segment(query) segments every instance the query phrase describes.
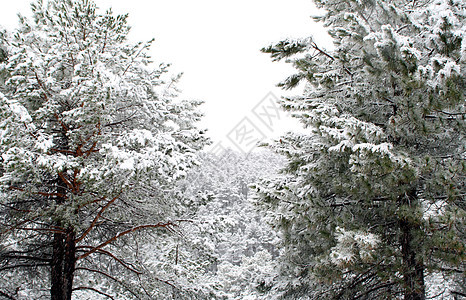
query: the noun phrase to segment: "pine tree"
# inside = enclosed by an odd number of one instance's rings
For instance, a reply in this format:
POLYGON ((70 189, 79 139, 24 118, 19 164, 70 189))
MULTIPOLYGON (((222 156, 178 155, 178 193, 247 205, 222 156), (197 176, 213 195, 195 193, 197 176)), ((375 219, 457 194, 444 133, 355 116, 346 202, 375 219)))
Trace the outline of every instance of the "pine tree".
POLYGON ((179 199, 174 218, 187 220, 176 229, 178 234, 157 243, 146 243, 143 250, 145 258, 152 267, 161 277, 169 280, 175 288, 184 290, 183 299, 260 299, 269 299, 264 293, 275 275, 275 263, 273 259, 277 254, 274 246, 277 238, 251 202, 251 195, 249 185, 260 177, 273 175, 283 163, 283 158, 270 151, 262 151, 258 153, 251 153, 247 156, 227 149, 221 156, 200 152, 199 157, 200 165, 190 170, 186 178, 179 181, 176 188, 166 192, 167 196, 179 199))
POLYGON ((170 200, 156 198, 160 191, 171 187, 196 162, 195 153, 206 144, 207 140, 194 124, 202 115, 196 110, 200 102, 177 100, 175 87, 178 77, 166 80, 167 64, 154 68, 147 52, 152 42, 132 44, 128 40, 127 15, 114 16, 110 10, 101 15, 92 0, 40 1, 33 2, 33 21, 21 17, 21 27, 7 42, 7 60, 1 62, 0 69, 8 74, 0 101, 0 151, 1 155, 0 200, 1 210, 0 245, 0 293, 11 298, 21 295, 30 299, 39 299, 48 289, 51 299, 71 299, 72 294, 86 291, 120 299, 153 297, 139 282, 145 274, 159 283, 170 284, 152 276, 138 262, 138 245, 131 244, 143 232, 158 230, 171 231, 177 226, 176 220, 170 219, 170 200))
MULTIPOLYGON (((465 135, 466 39, 465 2, 453 0, 415 1, 349 0, 345 1, 315 0, 316 5, 325 11, 324 15, 315 18, 326 26, 334 42, 334 49, 326 50, 311 39, 287 40, 262 49, 276 60, 286 59, 299 71, 280 84, 283 88, 293 88, 303 81, 307 83, 304 95, 283 100, 282 105, 301 121, 306 129, 300 133, 288 134, 271 147, 289 159, 282 177, 257 186, 260 203, 268 213, 272 223, 282 234, 283 254, 281 258, 282 279, 275 287, 288 297, 298 297, 342 299, 386 299, 403 297, 408 300, 425 299, 437 275, 446 277, 453 275, 464 280, 465 264, 465 135)), ((440 283, 445 285, 444 293, 462 293, 451 281, 440 283)))
MULTIPOLYGON (((7 44, 6 40, 7 38, 7 34, 5 30, 0 26, 0 64, 2 64, 6 61, 8 56, 7 49, 7 44)), ((4 90, 3 89, 6 78, 5 70, 3 68, 1 69, 0 70, 0 91, 4 90)))
POLYGON ((168 256, 172 259, 156 259, 158 269, 176 269, 176 272, 168 271, 173 275, 169 278, 174 282, 186 281, 192 290, 200 291, 210 299, 241 299, 249 297, 259 299, 275 274, 273 257, 277 256, 274 245, 277 238, 251 202, 251 195, 249 185, 256 181, 259 177, 272 176, 283 162, 281 157, 270 151, 263 151, 246 155, 227 149, 222 155, 218 156, 211 153, 200 153, 200 166, 193 168, 184 180, 179 181, 178 188, 172 191, 184 202, 179 208, 178 215, 191 221, 183 224, 181 234, 176 241, 152 252, 168 256), (163 262, 171 261, 170 265, 163 262))

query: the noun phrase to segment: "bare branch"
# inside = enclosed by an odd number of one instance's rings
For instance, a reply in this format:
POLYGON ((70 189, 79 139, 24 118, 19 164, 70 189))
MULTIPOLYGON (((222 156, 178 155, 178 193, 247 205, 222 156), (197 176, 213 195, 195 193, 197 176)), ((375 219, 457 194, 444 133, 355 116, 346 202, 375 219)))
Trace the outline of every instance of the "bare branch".
POLYGON ((462 116, 466 115, 466 112, 461 112, 455 113, 443 111, 437 111, 437 112, 451 116, 462 116))
POLYGON ((31 231, 41 232, 56 233, 65 233, 65 231, 60 229, 50 228, 34 228, 20 227, 15 228, 18 230, 31 231))
POLYGON ((86 253, 76 258, 78 260, 82 259, 92 254, 98 250, 115 241, 119 238, 130 233, 143 229, 150 228, 162 228, 171 229, 169 228, 176 225, 170 221, 166 223, 163 223, 143 225, 138 226, 119 233, 110 239, 103 243, 102 243, 86 253))
MULTIPOLYGON (((326 52, 319 48, 315 42, 312 42, 311 45, 311 47, 320 53, 327 57, 333 61, 335 61, 335 58, 326 52)), ((343 65, 343 68, 346 73, 351 76, 353 76, 353 74, 347 67, 343 65)))
POLYGON ((129 287, 125 285, 125 283, 106 273, 102 271, 94 269, 91 269, 83 267, 79 267, 75 269, 78 270, 80 270, 92 272, 100 274, 116 282, 125 288, 125 289, 138 298, 139 298, 137 294, 132 291, 129 287))
POLYGON ((10 206, 6 204, 0 203, 0 205, 8 209, 9 209, 19 212, 30 213, 33 211, 29 210, 25 210, 16 208, 12 206, 10 206))
POLYGON ((49 258, 40 257, 21 255, 16 255, 11 253, 7 253, 9 254, 0 255, 0 258, 11 259, 24 260, 28 260, 45 262, 49 262, 52 260, 49 258))
POLYGON ((357 299, 367 295, 377 290, 388 287, 389 286, 396 284, 396 282, 386 282, 388 283, 381 284, 374 287, 354 297, 353 299, 357 299))
POLYGON ((13 269, 20 268, 32 268, 37 267, 48 266, 51 264, 47 263, 43 263, 41 264, 19 264, 8 266, 1 267, 0 270, 1 271, 13 269))
POLYGON ((78 206, 78 209, 80 209, 90 204, 92 204, 100 202, 105 200, 106 198, 104 197, 102 197, 97 199, 89 201, 83 203, 78 206))
POLYGON ((77 239, 76 238, 76 243, 78 243, 84 239, 95 226, 97 222, 102 215, 105 210, 113 203, 118 199, 121 194, 121 191, 120 193, 109 201, 98 213, 91 224, 81 236, 77 239))
POLYGON ((105 124, 104 127, 109 127, 119 125, 128 121, 132 120, 133 118, 137 113, 138 112, 135 112, 126 118, 119 121, 113 122, 114 123, 105 124))
POLYGON ((82 287, 73 288, 73 291, 84 290, 90 290, 97 293, 107 297, 113 300, 115 300, 115 298, 110 295, 103 292, 94 288, 81 286, 82 287))
POLYGON ((459 296, 466 297, 466 294, 464 293, 463 293, 456 291, 451 291, 451 295, 452 294, 456 296, 459 296))
POLYGON ((0 235, 2 235, 14 230, 21 226, 31 222, 34 222, 34 219, 36 219, 40 217, 38 216, 34 217, 36 218, 29 219, 24 220, 15 225, 11 226, 12 227, 7 228, 1 232, 0 231, 0 235))
MULTIPOLYGON (((118 258, 110 252, 102 249, 100 249, 96 252, 98 253, 106 255, 112 258, 122 265, 122 266, 135 273, 139 275, 140 274, 142 274, 143 273, 139 271, 134 268, 131 264, 127 263, 122 260, 118 258)), ((79 249, 92 249, 95 247, 87 246, 80 246, 76 248, 79 249)))

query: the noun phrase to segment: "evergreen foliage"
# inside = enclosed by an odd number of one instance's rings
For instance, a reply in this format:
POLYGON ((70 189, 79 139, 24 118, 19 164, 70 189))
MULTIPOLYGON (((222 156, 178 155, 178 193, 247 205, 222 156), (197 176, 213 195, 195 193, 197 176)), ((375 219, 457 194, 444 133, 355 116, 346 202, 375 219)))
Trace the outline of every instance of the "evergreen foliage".
POLYGON ((416 1, 351 0, 342 1, 316 0, 315 4, 326 12, 315 19, 327 26, 335 47, 329 50, 318 46, 311 37, 297 41, 287 40, 262 50, 276 60, 287 59, 299 72, 280 84, 286 88, 292 88, 302 81, 308 83, 304 95, 285 99, 281 105, 301 121, 306 130, 301 133, 289 133, 271 147, 289 160, 282 177, 257 185, 258 201, 268 216, 270 222, 282 235, 281 277, 276 280, 275 291, 281 291, 283 298, 316 299, 426 299, 426 295, 434 296, 433 286, 445 286, 439 297, 464 293, 460 284, 455 284, 455 278, 464 281, 465 263, 465 163, 466 19, 465 1, 449 0, 416 1))
POLYGON ((193 168, 185 179, 181 180, 171 196, 179 199, 178 216, 190 220, 180 227, 180 234, 163 246, 159 243, 150 247, 156 250, 146 251, 159 259, 152 259, 156 269, 164 269, 172 282, 190 288, 199 298, 214 299, 256 299, 269 298, 263 293, 276 275, 274 258, 278 255, 276 247, 277 236, 264 221, 262 217, 251 202, 252 194, 249 186, 260 178, 273 177, 283 164, 282 158, 270 151, 253 152, 246 155, 228 150, 220 156, 209 153, 200 153, 200 166, 193 168))
POLYGON ((172 187, 196 162, 196 154, 208 141, 194 125, 202 115, 197 111, 200 101, 177 100, 175 87, 178 77, 168 78, 166 64, 154 67, 148 52, 151 42, 132 44, 127 39, 129 28, 126 15, 114 16, 111 10, 100 14, 91 0, 39 1, 32 3, 33 21, 21 17, 21 26, 7 42, 8 57, 0 63, 0 72, 8 74, 0 101, 0 137, 1 169, 0 186, 0 292, 8 297, 35 299, 42 297, 62 300, 87 292, 106 297, 121 299, 142 298, 153 299, 160 289, 172 289, 171 285, 140 264, 137 240, 143 239, 142 233, 156 230, 173 231, 178 224, 171 216, 171 199, 160 197, 161 191, 172 187))

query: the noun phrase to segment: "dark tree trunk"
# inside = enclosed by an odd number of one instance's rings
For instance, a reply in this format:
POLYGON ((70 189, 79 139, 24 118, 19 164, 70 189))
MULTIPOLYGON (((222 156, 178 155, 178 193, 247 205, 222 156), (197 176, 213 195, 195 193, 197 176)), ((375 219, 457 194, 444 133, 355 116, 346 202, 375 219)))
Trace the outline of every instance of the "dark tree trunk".
POLYGON ((64 254, 64 287, 63 285, 65 298, 63 299, 71 300, 72 291, 74 274, 75 270, 76 256, 76 242, 75 244, 76 235, 73 229, 71 227, 67 232, 65 241, 64 254))
MULTIPOLYGON (((54 233, 53 239, 51 267, 51 274, 50 278, 51 282, 51 300, 65 300, 64 288, 64 274, 63 270, 65 255, 65 244, 66 232, 63 232, 63 223, 58 220, 54 224, 55 229, 60 231, 54 233)), ((57 176, 54 183, 56 190, 57 195, 53 197, 56 205, 62 205, 65 201, 66 189, 61 179, 57 176)), ((55 217, 59 219, 59 215, 55 217)))
POLYGON ((51 278, 50 276, 51 284, 51 300, 65 300, 63 293, 64 286, 63 273, 64 248, 64 233, 55 233, 53 240, 53 248, 51 264, 51 278))
POLYGON ((76 254, 75 233, 73 229, 69 229, 64 233, 54 233, 53 249, 51 265, 51 300, 71 300, 76 258, 76 254))
MULTIPOLYGON (((52 258, 51 265, 51 300, 71 300, 75 268, 76 258, 76 234, 74 229, 70 226, 64 226, 65 221, 61 222, 57 220, 56 228, 62 231, 54 233, 52 258)), ((66 201, 68 191, 66 184, 59 175, 55 181, 57 195, 54 202, 58 205, 64 205, 66 201)), ((68 138, 66 134, 66 129, 62 128, 61 136, 58 136, 55 142, 57 146, 57 149, 69 151, 68 138)), ((60 219, 61 215, 56 217, 60 219)))
MULTIPOLYGON (((425 300, 424 265, 422 257, 422 248, 421 241, 416 238, 416 233, 419 233, 421 229, 419 224, 412 219, 404 217, 406 218, 401 219, 399 223, 401 234, 400 239, 403 265, 402 270, 405 287, 404 298, 406 300, 425 300)), ((402 197, 401 203, 404 205, 417 205, 417 198, 416 191, 414 190, 402 197)))

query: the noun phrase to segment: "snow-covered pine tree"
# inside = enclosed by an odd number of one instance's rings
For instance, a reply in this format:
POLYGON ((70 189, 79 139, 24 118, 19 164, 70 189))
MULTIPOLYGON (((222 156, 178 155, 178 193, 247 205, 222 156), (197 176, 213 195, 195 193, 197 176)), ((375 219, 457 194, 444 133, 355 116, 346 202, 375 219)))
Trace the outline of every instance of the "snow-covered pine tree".
MULTIPOLYGON (((7 58, 6 36, 7 34, 5 30, 3 29, 1 25, 0 26, 0 64, 5 62, 7 58)), ((0 69, 0 91, 1 91, 4 85, 6 72, 5 71, 0 69)))
POLYGON ((176 286, 182 286, 192 291, 189 299, 244 299, 248 297, 259 300, 275 275, 273 258, 276 254, 274 244, 277 238, 252 204, 249 186, 261 177, 272 177, 283 163, 282 157, 270 151, 253 152, 247 155, 227 149, 221 156, 210 153, 199 153, 200 166, 191 169, 186 178, 178 182, 177 188, 172 190, 169 196, 180 198, 177 217, 191 220, 178 227, 180 235, 171 235, 172 240, 164 239, 164 243, 146 244, 147 261, 155 268, 166 275, 161 278, 167 278, 176 286))
MULTIPOLYGON (((258 185, 259 201, 268 214, 271 222, 281 233, 283 239, 282 276, 276 287, 288 297, 347 299, 426 299, 436 278, 448 278, 452 274, 464 280, 465 264, 465 154, 466 20, 466 2, 457 0, 402 1, 367 0, 315 0, 316 5, 325 13, 316 19, 324 23, 334 41, 334 48, 327 50, 315 43, 312 38, 283 41, 262 50, 276 60, 287 59, 299 72, 280 84, 285 88, 293 88, 303 81, 308 82, 304 95, 283 100, 282 105, 302 121, 306 130, 301 133, 288 134, 271 147, 289 159, 284 177, 258 185)), ((464 293, 452 282, 443 279, 440 296, 464 293)))
POLYGON ((21 26, 11 39, 7 39, 7 60, 1 62, 0 68, 8 75, 0 100, 0 150, 1 156, 0 199, 1 211, 0 244, 0 292, 6 297, 36 299, 50 295, 51 299, 71 299, 72 294, 86 291, 118 299, 135 298, 153 298, 150 291, 143 289, 143 284, 131 285, 145 275, 137 260, 137 246, 130 243, 130 236, 153 230, 171 230, 177 223, 168 218, 171 204, 156 198, 158 192, 174 184, 195 162, 195 152, 206 144, 207 140, 194 124, 202 115, 196 110, 200 102, 177 100, 175 87, 177 78, 166 80, 167 65, 153 67, 147 50, 152 42, 132 44, 127 39, 129 28, 126 15, 114 16, 111 11, 99 13, 91 0, 49 0, 46 4, 39 0, 33 3, 33 21, 21 17, 21 26), (119 256, 126 253, 133 256, 119 256))
POLYGON ((283 164, 283 158, 270 151, 253 152, 246 155, 228 149, 219 157, 212 155, 203 155, 204 163, 199 170, 198 182, 208 187, 199 189, 200 192, 208 192, 208 201, 197 210, 195 219, 200 223, 201 233, 199 237, 204 240, 204 244, 211 245, 211 251, 216 260, 211 269, 211 275, 215 280, 215 295, 220 299, 268 299, 263 294, 276 274, 274 271, 276 251, 275 245, 277 237, 251 202, 252 194, 249 189, 250 185, 254 183, 260 178, 273 177, 283 164))

